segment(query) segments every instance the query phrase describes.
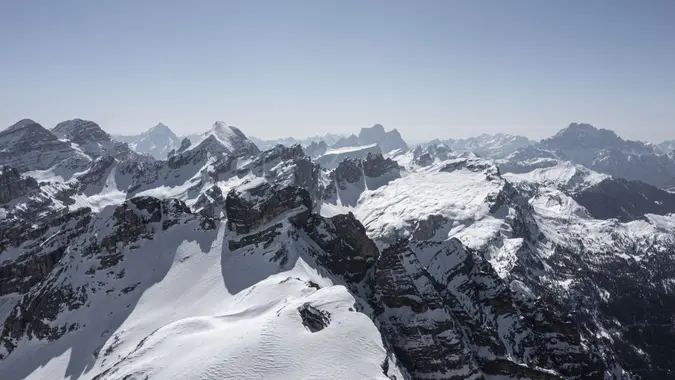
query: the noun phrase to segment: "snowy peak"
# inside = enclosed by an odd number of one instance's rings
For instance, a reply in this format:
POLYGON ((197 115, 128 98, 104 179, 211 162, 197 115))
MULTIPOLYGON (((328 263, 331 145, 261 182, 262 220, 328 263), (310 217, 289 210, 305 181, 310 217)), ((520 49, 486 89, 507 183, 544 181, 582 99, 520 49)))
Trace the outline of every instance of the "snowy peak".
POLYGON ((525 137, 501 133, 498 133, 493 135, 485 134, 479 136, 462 139, 449 139, 443 142, 450 148, 455 151, 462 152, 472 152, 482 156, 493 158, 499 158, 504 157, 523 147, 531 146, 533 142, 525 137))
POLYGON ((542 140, 540 147, 554 151, 565 159, 587 167, 595 171, 626 179, 643 181, 658 187, 666 187, 675 180, 675 161, 672 156, 662 153, 655 145, 638 141, 624 140, 611 130, 599 129, 587 124, 572 123, 569 127, 564 129, 551 138, 542 140))
POLYGON ((558 132, 557 134, 550 138, 542 140, 542 145, 549 148, 556 149, 570 150, 587 149, 601 149, 618 150, 625 153, 646 154, 654 153, 654 147, 649 144, 636 141, 625 140, 620 137, 613 131, 606 129, 599 129, 589 124, 581 123, 571 123, 568 127, 558 132))
POLYGON ((561 130, 552 137, 543 141, 544 144, 564 148, 582 147, 589 148, 600 148, 613 147, 621 144, 623 141, 615 132, 605 129, 598 129, 589 124, 583 123, 571 123, 568 127, 561 130))
POLYGON ((145 132, 130 140, 129 145, 131 149, 138 153, 150 155, 151 156, 158 160, 165 160, 170 152, 180 146, 181 141, 173 132, 169 127, 161 123, 160 123, 145 132))
POLYGON ((0 137, 6 138, 11 136, 13 137, 26 136, 26 138, 35 139, 39 139, 40 141, 49 140, 56 140, 56 138, 53 134, 36 122, 30 119, 23 119, 0 132, 0 137))
POLYGON ((6 129, 5 130, 4 132, 16 131, 27 127, 38 126, 40 125, 31 119, 26 118, 19 121, 6 129))
POLYGON ((205 133, 206 136, 211 135, 215 135, 218 139, 222 141, 237 140, 246 140, 247 138, 242 131, 237 128, 233 126, 229 126, 225 123, 221 121, 216 121, 213 125, 211 129, 205 133))
POLYGON ((88 160, 88 158, 76 150, 69 144, 60 140, 51 132, 37 123, 29 119, 23 119, 10 127, 0 132, 0 163, 14 167, 19 171, 40 170, 47 169, 65 160, 78 157, 84 160, 88 160))
POLYGON ((110 143, 111 139, 110 135, 101 129, 99 125, 92 121, 77 119, 60 122, 58 125, 51 130, 58 138, 71 140, 71 141, 81 145, 93 142, 98 143, 110 143))
POLYGON ((173 132, 169 127, 164 124, 160 122, 155 126, 149 129, 146 133, 148 135, 169 135, 176 136, 173 132))
POLYGON ((675 149, 675 140, 668 140, 658 144, 658 147, 663 153, 668 154, 672 153, 675 149))
POLYGON ((386 153, 397 150, 401 151, 405 151, 408 149, 407 145, 401 136, 399 132, 395 129, 386 132, 384 128, 381 124, 376 124, 369 128, 362 128, 358 137, 360 145, 377 144, 383 149, 381 150, 386 153))
POLYGON ((70 143, 75 144, 78 149, 93 159, 106 155, 109 155, 123 161, 134 160, 147 161, 150 157, 140 155, 131 150, 127 143, 123 142, 113 141, 110 135, 103 130, 98 124, 92 121, 77 119, 60 122, 56 127, 52 129, 52 133, 61 139, 66 140, 70 143))
POLYGON ((260 151, 256 145, 248 139, 242 131, 233 126, 227 126, 223 121, 218 121, 213 124, 212 128, 203 134, 203 140, 198 143, 197 146, 207 147, 215 147, 216 143, 219 143, 227 153, 237 156, 260 154, 260 151))
POLYGON ((358 136, 353 134, 347 137, 342 138, 334 143, 331 148, 335 149, 360 146, 367 146, 377 144, 385 154, 395 151, 407 151, 408 147, 406 143, 402 138, 400 133, 395 129, 388 131, 387 132, 381 124, 375 124, 374 126, 361 129, 358 136))

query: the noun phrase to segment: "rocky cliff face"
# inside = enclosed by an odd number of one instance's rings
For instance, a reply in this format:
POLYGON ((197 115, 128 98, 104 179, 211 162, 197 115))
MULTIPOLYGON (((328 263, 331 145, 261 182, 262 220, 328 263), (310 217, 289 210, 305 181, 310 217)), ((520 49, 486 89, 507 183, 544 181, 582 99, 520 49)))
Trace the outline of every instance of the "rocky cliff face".
POLYGON ((661 188, 665 187, 672 182, 675 177, 675 162, 671 156, 662 153, 655 145, 636 141, 625 140, 618 136, 612 131, 604 129, 598 129, 588 124, 573 123, 551 138, 542 140, 541 148, 562 152, 567 159, 596 171, 624 179, 642 181, 661 188))
POLYGON ((407 144, 405 142, 402 138, 400 133, 395 129, 386 132, 384 128, 381 124, 376 124, 369 128, 362 128, 358 136, 359 143, 362 145, 377 144, 381 147, 383 152, 402 151, 408 150, 407 144))
POLYGON ((0 296, 14 293, 21 295, 15 305, 9 305, 9 313, 3 317, 3 328, 0 333, 0 359, 10 356, 24 339, 34 339, 49 342, 57 340, 67 333, 88 328, 72 317, 82 308, 101 307, 102 300, 95 295, 99 292, 129 294, 141 283, 137 281, 118 289, 119 284, 127 284, 125 270, 121 265, 139 241, 154 239, 159 232, 168 230, 178 224, 192 223, 198 228, 206 230, 216 228, 213 220, 192 214, 185 204, 176 200, 161 200, 149 197, 139 197, 130 200, 117 207, 111 207, 96 215, 87 208, 80 209, 44 223, 14 230, 17 235, 11 234, 0 236, 3 254, 0 258, 10 259, 0 265, 0 296))
POLYGON ((67 140, 75 144, 85 153, 93 159, 103 156, 109 155, 121 161, 146 161, 151 160, 150 156, 144 156, 137 153, 130 149, 127 143, 112 140, 111 136, 107 133, 97 124, 91 121, 79 119, 74 119, 59 123, 52 129, 52 133, 61 139, 67 140))
POLYGON ((69 144, 60 140, 48 130, 30 119, 24 119, 0 132, 0 161, 5 165, 11 166, 22 172, 32 170, 43 170, 48 169, 66 160, 74 160, 89 161, 88 157, 80 153, 69 144))
POLYGON ((33 178, 28 176, 21 176, 17 169, 7 166, 2 166, 0 169, 0 204, 4 204, 14 199, 24 195, 33 189, 37 189, 38 185, 37 181, 33 178))
POLYGON ((675 194, 666 191, 639 181, 630 181, 618 178, 609 178, 591 187, 574 194, 573 198, 588 210, 593 217, 600 219, 615 218, 623 222, 627 222, 641 218, 648 214, 664 215, 675 212, 675 194))
POLYGON ((325 202, 332 203, 340 202, 345 205, 355 205, 358 198, 365 190, 375 190, 400 177, 401 175, 401 168, 395 161, 389 158, 385 159, 381 154, 368 154, 365 159, 345 159, 332 171, 328 174, 326 187, 321 196, 325 202))
MULTIPOLYGON (((401 163, 377 154, 341 161, 334 170, 320 167, 297 146, 280 146, 252 155, 232 154, 222 141, 242 137, 232 129, 209 136, 215 148, 200 144, 159 162, 124 161, 104 154, 68 181, 37 181, 7 166, 0 169, 0 193, 3 213, 0 218, 0 372, 10 367, 15 378, 25 378, 36 369, 15 370, 40 353, 57 357, 67 350, 87 364, 71 373, 114 379, 155 373, 134 370, 133 365, 175 350, 173 339, 183 331, 207 331, 225 321, 243 320, 257 328, 276 328, 284 317, 302 329, 292 337, 319 339, 344 327, 353 313, 360 324, 344 336, 375 328, 375 340, 365 339, 377 352, 377 376, 413 379, 660 379, 672 377, 674 341, 671 304, 675 304, 675 221, 669 211, 671 194, 647 185, 602 176, 571 164, 560 165, 561 155, 538 157, 557 162, 540 170, 506 175, 494 163, 471 154, 451 152, 445 145, 428 146, 396 157, 401 163), (227 298, 233 313, 209 320, 181 314, 183 310, 151 314, 161 304, 156 299, 134 313, 136 303, 161 291, 186 299, 215 294, 206 304, 227 298), (269 296, 272 301, 259 309, 244 307, 241 301, 253 294, 257 302, 269 296), (151 350, 164 342, 171 347, 158 356, 151 350), (247 320, 269 314, 271 319, 260 323, 247 320), (327 292, 339 292, 342 302, 325 296, 327 292), (191 270, 197 274, 183 283, 180 277, 191 270), (136 326, 122 324, 143 314, 136 326), (161 319, 160 327, 147 323, 150 319, 161 319), (130 333, 144 331, 136 341, 130 333)), ((276 330, 267 330, 255 336, 276 337, 276 330)))
POLYGON ((271 247, 281 235, 280 214, 290 218, 294 226, 305 233, 319 247, 308 251, 322 267, 348 284, 354 293, 363 296, 362 302, 373 310, 372 318, 377 322, 385 339, 411 378, 485 378, 502 375, 531 379, 576 378, 602 379, 605 368, 599 355, 581 344, 581 333, 569 320, 553 311, 543 315, 538 311, 554 305, 538 305, 535 312, 522 302, 479 252, 468 250, 459 240, 441 241, 417 241, 401 240, 380 252, 360 222, 351 213, 326 219, 315 214, 297 219, 298 210, 305 214, 308 206, 288 200, 306 198, 306 194, 296 188, 275 189, 264 184, 231 192, 226 201, 227 216, 236 231, 247 235, 235 244, 264 244, 271 247), (242 209, 256 210, 245 221, 242 215, 242 209), (244 199, 254 199, 256 203, 247 203, 244 199))

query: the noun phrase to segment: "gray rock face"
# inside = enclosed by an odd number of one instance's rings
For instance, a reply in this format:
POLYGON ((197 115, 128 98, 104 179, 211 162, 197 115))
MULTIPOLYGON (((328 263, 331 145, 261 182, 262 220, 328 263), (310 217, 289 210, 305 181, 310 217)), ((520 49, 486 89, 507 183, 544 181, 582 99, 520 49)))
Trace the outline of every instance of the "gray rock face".
POLYGON ((383 126, 379 124, 377 124, 369 128, 362 128, 359 134, 358 138, 360 145, 378 144, 385 153, 397 150, 405 151, 408 150, 408 146, 402 138, 400 134, 396 129, 386 132, 383 126))
POLYGON ((177 153, 180 153, 188 149, 191 145, 191 140, 187 139, 189 138, 185 138, 181 141, 180 146, 177 151, 177 153))
POLYGON ((330 323, 330 314, 326 311, 320 310, 314 307, 308 303, 305 304, 297 309, 302 319, 303 325, 308 328, 309 332, 317 332, 327 327, 330 323))
POLYGON ((191 140, 188 138, 184 138, 181 142, 179 147, 177 151, 175 148, 168 152, 167 156, 165 158, 170 159, 174 156, 183 152, 189 148, 192 144, 191 140))
POLYGON ((449 159, 452 151, 448 146, 442 143, 436 144, 430 144, 425 147, 420 146, 416 147, 413 153, 413 162, 418 165, 423 166, 428 166, 437 161, 443 161, 449 159))
POLYGON ((334 171, 334 175, 336 182, 341 189, 345 190, 348 184, 353 184, 364 181, 364 175, 371 178, 375 178, 387 175, 391 175, 394 178, 400 176, 400 169, 397 163, 390 159, 384 159, 382 155, 377 155, 369 154, 365 160, 351 159, 346 159, 342 161, 334 171))
POLYGON ((377 155, 369 154, 366 159, 362 161, 363 171, 365 176, 373 178, 380 177, 394 171, 399 171, 400 169, 398 164, 394 160, 390 159, 386 159, 381 155, 377 155))
MULTIPOLYGON (((323 171, 297 146, 278 146, 246 159, 227 153, 217 156, 207 149, 186 149, 165 161, 150 164, 121 161, 105 154, 67 184, 39 183, 10 168, 0 168, 0 196, 7 200, 7 212, 0 221, 0 296, 3 302, 0 320, 0 355, 12 355, 19 346, 33 339, 66 340, 65 334, 91 328, 80 324, 83 310, 137 291, 139 297, 153 271, 139 271, 131 282, 128 272, 134 251, 153 242, 164 242, 175 229, 216 233, 216 219, 227 217, 230 231, 224 231, 230 251, 263 256, 283 269, 291 268, 298 257, 336 284, 344 284, 355 297, 355 309, 368 315, 379 329, 387 350, 410 379, 446 378, 451 379, 606 379, 622 368, 629 372, 623 380, 672 378, 675 343, 673 323, 675 256, 675 234, 665 228, 645 237, 625 234, 626 226, 615 221, 598 221, 594 227, 609 230, 600 244, 590 243, 583 225, 560 241, 551 238, 550 224, 544 226, 531 201, 548 189, 544 187, 513 187, 493 164, 475 157, 453 157, 441 145, 412 153, 419 163, 444 161, 440 175, 462 171, 456 178, 482 173, 488 180, 491 192, 471 203, 488 214, 479 222, 500 223, 499 229, 478 244, 448 238, 450 228, 469 222, 434 209, 426 215, 401 215, 407 222, 391 230, 368 230, 352 213, 327 217, 311 212, 318 204, 340 197, 341 205, 351 205, 346 194, 357 195, 401 176, 397 163, 376 154, 360 160, 344 160, 334 171, 323 171), (191 211, 182 201, 140 197, 94 212, 86 207, 73 211, 65 204, 72 192, 99 194, 101 184, 112 175, 128 196, 179 176, 178 185, 190 180, 191 211), (253 178, 226 194, 216 181, 253 178), (26 208, 13 207, 19 197, 26 208), (91 297, 95 292, 117 297, 91 297), (124 276, 124 287, 114 286, 124 276)), ((623 180, 607 180, 573 195, 595 216, 649 223, 650 214, 671 211, 672 195, 647 185, 623 180)), ((316 304, 299 307, 299 320, 317 335, 336 321, 316 304)), ((100 352, 88 347, 79 351, 96 357, 100 352)), ((86 330, 82 335, 109 337, 86 330)), ((113 321, 102 316, 101 326, 113 321)), ((33 125, 25 121, 18 129, 33 125)))
POLYGON ((273 186, 265 182, 257 186, 243 190, 232 189, 228 194, 225 203, 225 207, 230 228, 240 234, 246 234, 259 227, 277 218, 285 212, 292 211, 294 217, 307 219, 312 209, 312 202, 309 194, 306 190, 293 186, 281 187, 273 186))
POLYGON ((666 191, 639 181, 630 181, 618 178, 609 178, 597 184, 574 194, 573 198, 581 205, 585 207, 594 218, 601 219, 615 218, 623 222, 627 222, 641 218, 647 214, 654 214, 663 215, 675 212, 675 194, 666 191))
POLYGON ((38 188, 38 182, 32 177, 21 176, 17 169, 7 166, 2 166, 0 169, 0 204, 4 204, 14 199, 24 195, 33 189, 38 188))
POLYGON ((69 144, 59 140, 56 136, 39 124, 29 119, 25 119, 0 132, 0 161, 3 165, 7 165, 15 168, 21 172, 32 170, 45 170, 63 161, 78 158, 85 161, 90 159, 78 152, 69 144))
POLYGON ((568 127, 562 130, 552 137, 547 139, 542 140, 541 145, 548 148, 567 150, 584 149, 607 149, 646 154, 650 154, 655 152, 654 146, 647 145, 641 142, 621 139, 614 131, 596 128, 589 124, 581 123, 571 123, 568 127))
POLYGON ((240 177, 250 174, 267 179, 267 181, 281 187, 291 185, 306 189, 310 194, 315 205, 321 198, 323 187, 320 181, 320 176, 321 168, 308 157, 305 154, 301 146, 297 144, 289 147, 278 145, 260 154, 257 158, 242 166, 233 173, 240 177))
POLYGON ((392 345, 395 353, 412 378, 426 378, 441 372, 445 378, 485 378, 502 375, 531 379, 593 378, 602 379, 604 368, 595 354, 587 351, 580 345, 579 333, 573 326, 551 315, 545 320, 530 317, 528 313, 520 308, 506 285, 479 254, 465 249, 459 241, 431 242, 412 242, 401 240, 384 250, 367 280, 370 291, 369 299, 385 336, 392 345), (422 341, 412 337, 421 334, 425 337, 422 341), (412 339, 419 342, 411 346, 412 339), (551 370, 561 375, 552 375, 551 370))
POLYGON ((612 131, 604 129, 598 129, 588 124, 578 124, 574 123, 551 138, 542 140, 540 144, 542 148, 559 152, 572 162, 585 166, 593 170, 620 178, 642 181, 661 188, 666 188, 675 181, 675 158, 671 155, 662 153, 656 146, 637 141, 623 140, 612 131))
POLYGON ((225 217, 225 195, 217 185, 213 185, 213 186, 200 195, 196 201, 193 207, 196 213, 218 220, 225 217))
POLYGON ((298 231, 304 231, 320 250, 312 250, 313 257, 328 270, 344 279, 357 282, 362 280, 379 253, 375 244, 367 235, 364 227, 352 214, 340 215, 330 218, 324 218, 317 214, 311 214, 311 198, 306 190, 293 186, 280 187, 264 183, 254 187, 246 187, 242 190, 233 189, 227 196, 225 206, 229 226, 239 234, 249 234, 242 238, 230 241, 230 249, 236 249, 253 244, 263 244, 268 247, 279 235, 278 231, 281 227, 281 222, 288 219, 298 231))
POLYGON ((325 154, 329 147, 328 146, 323 140, 322 140, 318 142, 314 141, 309 144, 305 149, 307 153, 310 157, 315 158, 325 154))
POLYGON ((317 260, 328 269, 335 274, 350 281, 361 281, 379 254, 377 247, 367 235, 364 226, 350 213, 335 216, 331 218, 323 218, 317 215, 312 215, 303 227, 309 236, 324 251, 315 253, 317 260))
POLYGON ((78 145, 82 151, 94 159, 105 155, 109 155, 121 161, 128 161, 132 160, 141 161, 147 161, 151 157, 140 155, 131 150, 126 142, 113 141, 110 135, 101 129, 99 125, 91 121, 79 119, 74 119, 59 123, 52 129, 52 133, 61 139, 66 139, 78 145))
POLYGON ((332 145, 332 148, 337 148, 352 147, 359 146, 360 144, 358 136, 357 136, 353 134, 349 136, 341 138, 332 145))
MULTIPOLYGON (((12 293, 20 294, 16 304, 3 305, 10 310, 0 329, 0 361, 3 351, 10 356, 23 339, 39 339, 50 342, 62 337, 65 333, 88 327, 59 317, 64 314, 75 313, 80 309, 90 307, 92 300, 90 296, 98 291, 115 292, 114 283, 125 276, 124 270, 118 270, 118 265, 126 259, 125 254, 140 239, 153 239, 156 232, 166 230, 179 223, 198 222, 198 227, 207 230, 215 228, 213 220, 192 214, 185 204, 177 200, 161 200, 150 197, 140 197, 132 199, 113 209, 110 214, 94 214, 87 207, 38 224, 22 225, 20 221, 14 221, 15 228, 5 235, 4 228, 0 229, 1 260, 10 247, 23 253, 19 256, 0 263, 0 296, 12 293), (72 281, 69 272, 80 265, 90 269, 77 274, 92 279, 98 271, 107 273, 96 281, 72 281), (110 228, 104 232, 100 227, 105 224, 110 228)), ((138 284, 118 290, 123 294, 133 291, 138 284)))
POLYGON ((363 172, 362 161, 355 159, 344 159, 338 166, 335 170, 334 173, 335 180, 339 188, 343 190, 347 188, 347 184, 355 184, 359 182, 363 182, 363 172))
POLYGON ((354 206, 358 200, 358 196, 365 190, 373 190, 379 188, 400 177, 400 168, 396 162, 389 158, 385 159, 381 154, 369 154, 365 159, 345 159, 338 164, 337 168, 330 172, 328 179, 329 181, 321 195, 322 199, 329 202, 336 202, 339 197, 341 204, 354 206))
POLYGON ((110 136, 101 129, 99 125, 91 121, 79 119, 74 119, 59 123, 56 127, 52 129, 52 133, 58 137, 58 138, 67 139, 80 145, 84 145, 90 142, 110 143, 112 140, 110 136))
POLYGON ((248 165, 242 168, 242 172, 250 170, 259 175, 265 175, 270 172, 268 171, 279 163, 283 161, 302 159, 302 158, 306 157, 304 151, 300 145, 297 144, 289 147, 278 145, 262 153, 248 165))

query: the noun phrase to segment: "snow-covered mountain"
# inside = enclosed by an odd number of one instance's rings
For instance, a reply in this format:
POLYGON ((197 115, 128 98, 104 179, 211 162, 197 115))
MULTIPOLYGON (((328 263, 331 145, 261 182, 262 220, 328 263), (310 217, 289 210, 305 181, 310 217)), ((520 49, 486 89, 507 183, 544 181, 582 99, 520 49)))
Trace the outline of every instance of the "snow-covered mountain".
POLYGON ((675 205, 672 194, 643 183, 619 179, 570 162, 561 152, 525 146, 497 162, 439 144, 409 150, 369 151, 321 160, 332 147, 313 159, 299 146, 278 146, 262 151, 238 129, 217 121, 209 132, 173 151, 167 160, 133 160, 103 148, 96 157, 90 141, 106 141, 91 124, 77 132, 61 127, 64 141, 33 126, 31 134, 9 132, 6 142, 36 139, 55 158, 38 169, 27 157, 31 143, 23 141, 21 151, 29 168, 0 167, 0 372, 2 379, 298 379, 663 379, 673 377, 675 294, 675 205), (48 164, 60 162, 80 153, 90 160, 69 178, 35 179, 32 175, 56 172, 48 164), (531 160, 506 173, 502 165, 521 157, 531 160))
POLYGON ((658 147, 661 151, 663 153, 667 154, 672 152, 675 151, 675 140, 669 140, 663 142, 658 145, 658 147))
POLYGON ((112 139, 128 143, 131 149, 138 153, 149 155, 158 160, 166 160, 169 152, 179 148, 182 140, 166 125, 160 123, 139 135, 113 135, 112 139))
POLYGON ((248 138, 253 142, 261 149, 265 150, 270 149, 277 145, 283 145, 287 146, 298 145, 305 147, 309 146, 314 143, 324 142, 326 145, 331 146, 344 137, 343 135, 329 133, 328 134, 315 136, 299 139, 293 137, 289 137, 274 139, 263 139, 251 136, 248 138))
POLYGON ((506 134, 484 135, 465 139, 433 140, 421 146, 444 144, 454 152, 468 152, 496 160, 503 172, 526 173, 534 169, 556 166, 563 162, 572 162, 586 167, 594 171, 625 179, 645 182, 665 190, 675 186, 675 153, 671 150, 668 141, 658 145, 637 141, 625 140, 611 130, 594 128, 591 124, 572 123, 552 137, 536 142, 521 136, 514 136, 506 134))
POLYGON ((382 150, 378 144, 370 144, 370 145, 350 147, 336 148, 327 150, 321 155, 316 158, 316 161, 323 167, 329 169, 335 169, 340 163, 346 159, 359 159, 366 158, 369 154, 382 155, 382 150))
POLYGON ((110 135, 106 132, 97 124, 91 121, 79 119, 74 119, 59 123, 52 129, 52 133, 60 139, 67 141, 73 144, 80 150, 90 157, 95 159, 102 156, 109 155, 117 158, 121 160, 143 160, 144 158, 129 148, 128 144, 123 142, 113 141, 110 135))
POLYGON ((625 140, 618 136, 612 131, 604 129, 598 129, 588 124, 573 123, 552 137, 541 141, 540 147, 557 153, 566 159, 596 171, 618 177, 645 182, 661 188, 667 188, 675 184, 675 154, 663 154, 654 144, 635 141, 625 140))
POLYGON ((645 143, 638 141, 625 140, 618 136, 615 132, 605 129, 599 129, 589 124, 581 123, 571 123, 568 127, 564 128, 552 137, 541 141, 541 146, 552 149, 559 149, 571 153, 578 153, 581 155, 586 152, 591 152, 599 150, 610 150, 619 151, 625 154, 632 154, 636 155, 645 154, 655 154, 656 148, 653 144, 645 143))
POLYGON ((376 144, 381 148, 382 152, 387 153, 395 151, 407 151, 408 147, 398 130, 394 129, 387 132, 381 124, 375 124, 374 126, 367 128, 361 128, 358 136, 352 134, 348 137, 344 137, 334 143, 331 147, 337 149, 359 146, 367 146, 376 144))
POLYGON ((496 158, 501 158, 513 153, 518 149, 530 146, 536 143, 526 137, 500 133, 491 135, 485 134, 479 136, 462 139, 449 139, 444 141, 436 140, 429 143, 433 144, 442 143, 446 145, 454 151, 463 152, 472 152, 481 156, 496 158))
POLYGON ((233 126, 227 126, 223 121, 216 121, 211 128, 201 135, 200 139, 192 143, 192 147, 187 149, 198 149, 209 146, 213 147, 217 146, 222 147, 224 153, 230 154, 235 156, 248 155, 254 155, 260 152, 259 148, 252 142, 237 128, 233 126))
POLYGON ((61 140, 41 125, 29 119, 24 119, 0 132, 0 162, 4 165, 8 165, 21 171, 34 170, 43 170, 51 168, 63 162, 68 162, 76 166, 83 162, 87 163, 91 160, 89 156, 66 141, 61 140))

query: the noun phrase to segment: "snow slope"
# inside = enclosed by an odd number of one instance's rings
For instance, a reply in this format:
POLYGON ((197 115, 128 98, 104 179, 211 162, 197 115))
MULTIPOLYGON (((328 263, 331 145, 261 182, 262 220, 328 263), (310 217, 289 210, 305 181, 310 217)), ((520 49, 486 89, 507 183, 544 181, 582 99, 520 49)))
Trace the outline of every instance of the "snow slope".
POLYGON ((158 160, 166 160, 169 152, 180 147, 181 141, 168 126, 161 123, 140 134, 124 136, 120 135, 113 135, 112 139, 128 143, 131 149, 138 153, 150 155, 158 160))
MULTIPOLYGON (((201 229, 198 220, 189 217, 165 231, 156 231, 151 240, 143 239, 122 251, 123 261, 106 269, 113 277, 101 271, 91 272, 98 260, 73 249, 85 241, 73 242, 67 253, 75 265, 67 265, 46 282, 70 284, 86 293, 85 304, 47 323, 57 326, 65 322, 76 327, 53 343, 35 339, 23 343, 7 358, 0 362, 0 373, 9 374, 8 380, 72 378, 87 379, 157 378, 168 379, 248 379, 271 378, 304 379, 320 378, 331 379, 357 378, 386 379, 381 366, 388 358, 379 332, 368 316, 355 310, 356 302, 344 286, 335 284, 315 270, 297 251, 281 262, 270 256, 274 251, 269 249, 231 249, 228 240, 235 237, 223 222, 214 229, 201 229), (330 323, 322 330, 313 332, 304 325, 297 308, 310 305, 330 314, 330 323), (92 280, 97 286, 86 286, 92 280), (306 360, 308 351, 313 360, 306 360)), ((107 207, 91 222, 102 240, 113 230, 107 229, 113 209, 107 207)))
POLYGON ((504 177, 513 182, 526 182, 554 187, 570 191, 577 191, 594 185, 609 177, 608 175, 595 172, 580 165, 565 161, 553 166, 542 168, 538 168, 526 173, 506 173, 504 177))
POLYGON ((324 154, 317 158, 316 162, 326 169, 335 169, 339 163, 348 158, 355 159, 364 159, 370 154, 382 154, 381 148, 376 144, 370 144, 370 145, 346 147, 331 149, 327 150, 324 154))
MULTIPOLYGON (((562 152, 524 146, 495 162, 467 152, 454 152, 442 144, 380 155, 378 144, 327 150, 323 162, 306 156, 300 146, 274 148, 261 153, 238 129, 218 123, 200 141, 165 161, 136 162, 104 155, 79 168, 54 166, 25 173, 3 168, 0 213, 0 378, 5 379, 219 379, 223 378, 404 379, 607 379, 630 380, 672 378, 673 318, 675 314, 675 214, 653 215, 663 207, 655 207, 644 184, 629 184, 570 162, 562 152), (622 194, 631 218, 604 217, 577 196, 590 189, 599 197, 622 194), (26 177, 34 174, 42 183, 26 177)), ((26 122, 17 126, 51 143, 54 136, 26 122)), ((363 138, 380 138, 382 127, 364 130, 363 138)), ((99 135, 99 129, 89 124, 76 136, 99 135)))

